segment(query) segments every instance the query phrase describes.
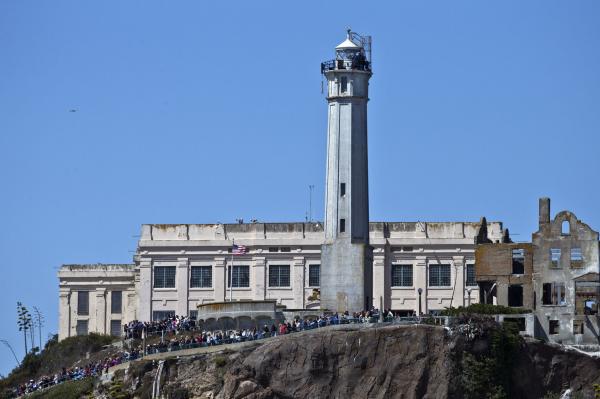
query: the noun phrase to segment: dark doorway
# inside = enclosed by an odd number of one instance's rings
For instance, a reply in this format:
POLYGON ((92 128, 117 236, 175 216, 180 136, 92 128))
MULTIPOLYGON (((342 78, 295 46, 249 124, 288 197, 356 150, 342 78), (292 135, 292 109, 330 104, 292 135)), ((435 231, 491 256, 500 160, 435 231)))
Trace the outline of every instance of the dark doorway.
POLYGON ((523 289, 522 285, 510 285, 508 288, 508 306, 511 307, 522 307, 523 305, 523 289))

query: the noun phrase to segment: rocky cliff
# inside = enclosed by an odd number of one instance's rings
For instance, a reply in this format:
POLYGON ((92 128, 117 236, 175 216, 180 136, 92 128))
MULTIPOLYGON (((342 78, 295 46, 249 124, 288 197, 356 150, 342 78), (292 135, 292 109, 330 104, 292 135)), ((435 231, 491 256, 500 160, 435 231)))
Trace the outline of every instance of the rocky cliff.
POLYGON ((410 398, 534 398, 552 397, 570 387, 581 398, 594 398, 593 383, 600 383, 600 360, 535 341, 525 341, 513 332, 497 326, 468 327, 451 330, 436 326, 420 326, 352 327, 338 326, 283 336, 246 345, 238 349, 166 360, 159 368, 157 361, 138 362, 123 374, 115 377, 132 396, 142 398, 160 397, 181 399, 198 398, 410 398))

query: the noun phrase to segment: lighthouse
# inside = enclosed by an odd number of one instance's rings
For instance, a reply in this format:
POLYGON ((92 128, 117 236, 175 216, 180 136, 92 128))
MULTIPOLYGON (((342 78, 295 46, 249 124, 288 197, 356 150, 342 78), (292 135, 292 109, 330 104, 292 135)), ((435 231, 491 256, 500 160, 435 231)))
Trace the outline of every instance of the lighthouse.
POLYGON ((335 59, 321 63, 321 71, 327 80, 327 94, 328 116, 325 215, 325 241, 322 246, 321 287, 321 308, 339 312, 353 312, 369 308, 372 303, 372 257, 369 244, 368 158, 367 143, 367 109, 369 80, 372 74, 371 65, 371 37, 361 36, 348 29, 346 39, 335 48, 335 59))

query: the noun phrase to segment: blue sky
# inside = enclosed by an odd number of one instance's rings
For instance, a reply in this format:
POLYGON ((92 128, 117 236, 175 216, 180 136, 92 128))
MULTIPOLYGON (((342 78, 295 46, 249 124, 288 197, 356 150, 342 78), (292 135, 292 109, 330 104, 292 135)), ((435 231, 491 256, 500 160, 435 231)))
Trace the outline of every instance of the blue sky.
MULTIPOLYGON (((345 27, 373 36, 373 68, 369 108, 370 208, 371 220, 477 220, 482 216, 504 222, 518 240, 527 240, 536 228, 538 196, 551 196, 553 213, 567 208, 596 229, 600 229, 598 172, 600 135, 600 2, 517 1, 339 2, 209 2, 103 1, 0 1, 0 268, 0 313, 7 324, 0 337, 9 340, 22 357, 22 337, 11 323, 16 317, 16 301, 41 308, 47 318, 44 334, 57 330, 58 287, 56 273, 62 263, 131 262, 141 223, 189 223, 232 222, 237 218, 282 221, 303 221, 308 208, 308 186, 314 183, 313 214, 322 220, 325 171, 326 105, 321 90, 320 62, 332 57, 334 47, 344 39, 345 27)), ((0 346, 0 373, 6 373, 14 364, 7 349, 0 346)))

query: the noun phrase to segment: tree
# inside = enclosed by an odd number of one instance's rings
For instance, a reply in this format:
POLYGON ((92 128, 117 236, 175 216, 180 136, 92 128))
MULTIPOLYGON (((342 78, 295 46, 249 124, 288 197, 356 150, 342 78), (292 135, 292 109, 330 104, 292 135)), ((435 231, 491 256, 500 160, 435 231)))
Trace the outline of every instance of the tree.
MULTIPOLYGON (((28 352, 27 339, 27 331, 31 329, 32 325, 32 318, 27 309, 21 302, 17 302, 17 316, 18 314, 17 324, 19 328, 19 331, 23 331, 24 336, 25 350, 25 354, 29 353, 28 352)), ((33 342, 32 345, 33 347, 33 342)))
POLYGON ((39 348, 41 352, 42 346, 42 328, 44 324, 45 320, 44 316, 43 315, 39 309, 35 306, 34 305, 33 310, 35 323, 34 323, 37 328, 38 328, 39 336, 39 348))

